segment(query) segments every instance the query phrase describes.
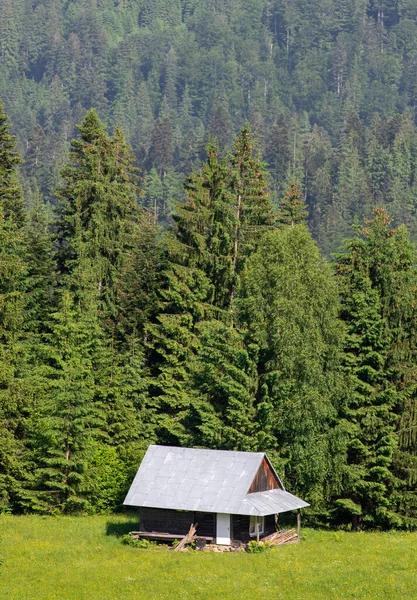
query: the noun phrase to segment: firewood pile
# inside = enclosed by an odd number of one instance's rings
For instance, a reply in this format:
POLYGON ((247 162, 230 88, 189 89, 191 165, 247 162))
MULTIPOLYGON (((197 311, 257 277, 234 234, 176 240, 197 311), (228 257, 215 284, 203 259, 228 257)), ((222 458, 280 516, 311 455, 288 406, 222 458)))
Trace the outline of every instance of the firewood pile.
POLYGON ((261 539, 262 542, 269 542, 270 544, 279 546, 288 543, 293 543, 298 541, 298 537, 297 533, 295 529, 288 530, 283 530, 275 532, 261 539))

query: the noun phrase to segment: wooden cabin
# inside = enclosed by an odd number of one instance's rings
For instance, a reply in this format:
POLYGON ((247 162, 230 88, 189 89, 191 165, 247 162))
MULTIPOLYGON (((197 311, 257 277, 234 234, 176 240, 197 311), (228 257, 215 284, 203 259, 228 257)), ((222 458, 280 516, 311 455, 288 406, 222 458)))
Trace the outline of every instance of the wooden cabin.
POLYGON ((296 510, 309 506, 306 502, 287 492, 265 453, 196 449, 151 445, 145 455, 124 502, 127 506, 139 508, 141 531, 156 539, 167 539, 177 536, 184 536, 189 530, 191 524, 198 523, 196 535, 220 545, 230 545, 234 542, 247 542, 253 539, 261 539, 276 531, 277 515, 284 512, 296 510))

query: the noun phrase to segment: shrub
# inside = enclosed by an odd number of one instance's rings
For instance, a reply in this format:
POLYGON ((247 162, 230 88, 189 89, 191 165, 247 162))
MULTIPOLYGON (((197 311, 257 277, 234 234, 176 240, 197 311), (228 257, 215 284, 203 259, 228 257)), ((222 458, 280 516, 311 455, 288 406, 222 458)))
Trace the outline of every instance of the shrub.
POLYGON ((258 542, 255 540, 253 540, 248 543, 247 547, 247 551, 250 553, 259 553, 264 552, 271 549, 272 548, 272 544, 268 541, 264 542, 258 542))
POLYGON ((136 548, 148 549, 149 548, 155 548, 158 544, 154 541, 149 540, 145 539, 133 539, 130 534, 125 534, 127 535, 122 536, 122 543, 136 548))

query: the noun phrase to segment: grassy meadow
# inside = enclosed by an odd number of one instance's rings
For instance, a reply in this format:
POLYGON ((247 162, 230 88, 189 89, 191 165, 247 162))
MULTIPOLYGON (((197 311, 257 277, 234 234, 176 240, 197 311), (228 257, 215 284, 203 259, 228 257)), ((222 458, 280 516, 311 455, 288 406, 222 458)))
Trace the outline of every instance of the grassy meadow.
POLYGON ((190 599, 198 600, 229 599, 244 600, 257 598, 302 600, 383 599, 417 599, 417 533, 352 533, 303 530, 303 542, 259 554, 235 553, 220 554, 192 552, 186 553, 173 553, 163 549, 139 549, 122 545, 120 535, 138 526, 133 518, 125 516, 66 517, 22 517, 0 516, 0 598, 4 600, 126 600, 190 599))

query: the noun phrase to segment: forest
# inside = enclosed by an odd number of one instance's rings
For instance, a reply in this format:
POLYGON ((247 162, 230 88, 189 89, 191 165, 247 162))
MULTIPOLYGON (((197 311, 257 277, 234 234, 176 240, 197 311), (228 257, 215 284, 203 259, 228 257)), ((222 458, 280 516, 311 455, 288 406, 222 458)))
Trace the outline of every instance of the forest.
POLYGON ((209 135, 216 137, 222 153, 245 123, 249 122, 268 165, 272 203, 277 206, 294 178, 308 206, 308 225, 327 257, 351 234, 352 223, 369 217, 376 206, 384 206, 397 224, 405 223, 413 240, 417 240, 416 199, 417 137, 414 114, 417 96, 417 4, 413 0, 5 0, 0 4, 0 94, 12 123, 24 164, 21 172, 27 199, 40 190, 46 201, 54 204, 60 169, 65 162, 69 143, 89 108, 94 107, 111 129, 122 127, 144 174, 144 203, 165 227, 174 208, 174 199, 182 197, 182 180, 201 164, 209 135))
POLYGON ((414 0, 292 0, 4 0, 0 7, 0 349, 0 512, 49 514, 109 512, 118 508, 149 443, 267 452, 289 490, 311 503, 310 524, 353 528, 417 528, 417 262, 413 240, 417 239, 417 132, 415 123, 417 12, 414 0))

